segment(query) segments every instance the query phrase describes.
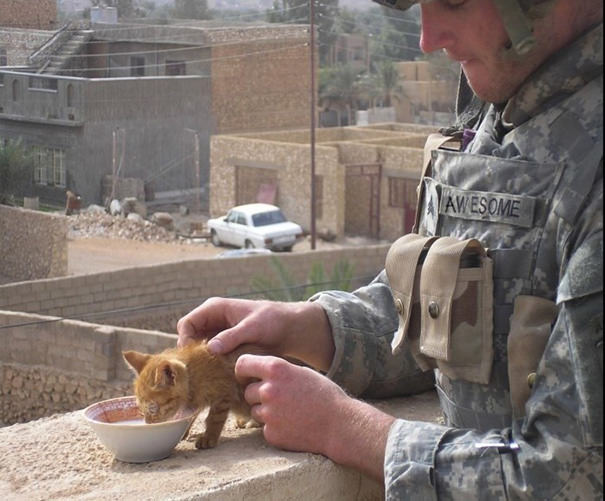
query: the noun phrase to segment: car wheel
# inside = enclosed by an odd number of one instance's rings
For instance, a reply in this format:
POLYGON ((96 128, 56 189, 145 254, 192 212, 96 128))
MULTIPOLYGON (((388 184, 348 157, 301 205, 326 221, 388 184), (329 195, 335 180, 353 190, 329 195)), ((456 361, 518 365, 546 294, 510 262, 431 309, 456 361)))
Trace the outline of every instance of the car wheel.
POLYGON ((250 249, 255 248, 254 244, 249 240, 246 240, 245 243, 245 247, 246 249, 250 249))
POLYGON ((213 245, 218 247, 219 246, 221 245, 221 242, 215 230, 212 230, 211 233, 211 240, 213 245))
POLYGON ((291 252, 293 247, 294 246, 286 246, 288 247, 284 247, 283 250, 285 252, 291 252))

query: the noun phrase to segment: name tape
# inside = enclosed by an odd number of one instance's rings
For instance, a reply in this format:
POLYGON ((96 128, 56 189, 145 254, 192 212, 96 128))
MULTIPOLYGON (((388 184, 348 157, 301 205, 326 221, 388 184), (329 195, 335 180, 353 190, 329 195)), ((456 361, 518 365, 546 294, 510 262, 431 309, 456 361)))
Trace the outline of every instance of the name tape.
POLYGON ((439 214, 465 219, 489 221, 503 223, 528 228, 533 225, 536 202, 537 198, 499 193, 463 190, 448 186, 443 186, 439 207, 439 214))

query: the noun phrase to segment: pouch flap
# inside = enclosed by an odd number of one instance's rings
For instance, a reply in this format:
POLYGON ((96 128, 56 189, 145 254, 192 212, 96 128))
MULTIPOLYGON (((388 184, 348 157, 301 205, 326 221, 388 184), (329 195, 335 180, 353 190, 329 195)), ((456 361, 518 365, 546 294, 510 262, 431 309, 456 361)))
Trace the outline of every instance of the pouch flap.
POLYGON ((531 393, 531 386, 528 382, 530 374, 535 373, 543 354, 552 330, 552 325, 556 318, 558 309, 554 301, 535 296, 520 295, 515 298, 513 313, 510 322, 510 331, 507 341, 509 382, 514 416, 521 417, 525 415, 525 404, 531 393))
POLYGON ((425 355, 439 360, 450 361, 451 326, 452 308, 462 256, 466 253, 485 256, 485 251, 479 241, 472 239, 462 241, 451 237, 440 237, 429 249, 422 270, 420 281, 421 332, 420 343, 420 352, 425 355))
POLYGON ((415 276, 420 257, 424 249, 428 247, 435 241, 437 237, 425 237, 412 233, 399 238, 390 248, 387 254, 385 268, 399 317, 399 328, 392 342, 393 353, 397 353, 401 349, 401 345, 406 335, 410 320, 413 301, 413 295, 415 276))

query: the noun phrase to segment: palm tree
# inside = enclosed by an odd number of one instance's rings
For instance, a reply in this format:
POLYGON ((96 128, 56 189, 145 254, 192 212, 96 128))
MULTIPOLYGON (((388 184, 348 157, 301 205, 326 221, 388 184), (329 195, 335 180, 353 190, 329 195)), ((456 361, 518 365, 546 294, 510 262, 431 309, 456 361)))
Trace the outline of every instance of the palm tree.
POLYGON ((360 94, 359 79, 360 72, 348 64, 344 64, 331 68, 325 68, 320 71, 319 86, 319 95, 320 101, 324 106, 332 104, 336 104, 345 107, 347 114, 348 124, 352 124, 352 118, 354 110, 356 110, 360 94))
POLYGON ((31 191, 33 184, 33 160, 29 150, 25 148, 20 140, 0 141, 0 203, 14 203, 16 197, 26 195, 31 191))
POLYGON ((382 106, 387 107, 391 107, 393 99, 400 101, 405 94, 402 86, 400 82, 400 76, 393 62, 389 61, 384 61, 379 64, 375 77, 375 82, 382 95, 382 106))

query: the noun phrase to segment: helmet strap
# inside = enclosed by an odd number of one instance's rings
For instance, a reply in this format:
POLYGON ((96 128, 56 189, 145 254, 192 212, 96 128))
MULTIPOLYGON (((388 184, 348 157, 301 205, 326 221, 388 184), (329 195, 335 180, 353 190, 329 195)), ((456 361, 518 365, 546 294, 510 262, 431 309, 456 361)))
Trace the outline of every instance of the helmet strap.
POLYGON ((511 42, 511 50, 513 50, 519 55, 525 54, 531 50, 535 44, 535 39, 533 35, 532 24, 523 11, 517 0, 494 0, 494 3, 498 9, 511 42))

